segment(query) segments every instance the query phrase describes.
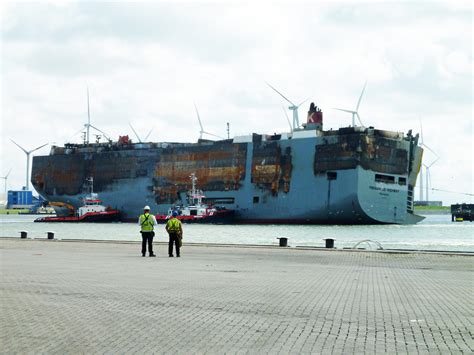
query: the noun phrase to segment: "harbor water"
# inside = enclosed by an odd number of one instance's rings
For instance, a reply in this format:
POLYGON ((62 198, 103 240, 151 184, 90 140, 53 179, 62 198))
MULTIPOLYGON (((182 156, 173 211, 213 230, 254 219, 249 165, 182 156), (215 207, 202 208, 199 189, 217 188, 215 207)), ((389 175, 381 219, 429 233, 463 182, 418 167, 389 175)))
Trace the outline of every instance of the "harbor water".
MULTIPOLYGON (((288 245, 292 247, 302 246, 319 247, 324 247, 326 238, 335 239, 334 246, 338 248, 353 248, 359 241, 370 240, 379 243, 385 249, 435 250, 442 251, 465 251, 474 252, 474 224, 469 222, 451 222, 451 215, 428 215, 425 220, 416 225, 368 225, 354 226, 282 225, 212 225, 200 224, 184 225, 184 242, 193 243, 237 244, 254 245, 279 245, 279 237, 288 238, 288 245)), ((34 223, 37 215, 0 215, 0 237, 20 237, 20 231, 28 231, 28 238, 43 239, 47 238, 47 232, 53 231, 56 239, 119 241, 140 241, 139 226, 132 223, 34 223)), ((167 241, 167 236, 163 225, 157 225, 155 241, 167 241)), ((361 243, 358 247, 370 249, 376 249, 377 243, 361 243)))

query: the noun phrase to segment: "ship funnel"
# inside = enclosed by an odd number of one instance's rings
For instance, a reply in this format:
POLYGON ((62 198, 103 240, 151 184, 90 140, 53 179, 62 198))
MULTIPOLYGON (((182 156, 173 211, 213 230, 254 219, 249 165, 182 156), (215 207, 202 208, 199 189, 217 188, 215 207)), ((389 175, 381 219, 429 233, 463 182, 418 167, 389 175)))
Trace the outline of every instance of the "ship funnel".
POLYGON ((319 108, 312 102, 310 105, 310 108, 308 112, 306 128, 312 128, 318 130, 322 130, 323 128, 323 113, 321 109, 319 108))

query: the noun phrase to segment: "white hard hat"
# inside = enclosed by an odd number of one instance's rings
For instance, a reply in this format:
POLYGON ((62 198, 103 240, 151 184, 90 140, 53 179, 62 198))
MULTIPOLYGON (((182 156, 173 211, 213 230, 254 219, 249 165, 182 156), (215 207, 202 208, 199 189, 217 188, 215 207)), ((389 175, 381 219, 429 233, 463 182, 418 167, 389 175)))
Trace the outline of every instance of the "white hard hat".
POLYGON ((146 210, 150 210, 150 207, 147 205, 142 209, 146 210))

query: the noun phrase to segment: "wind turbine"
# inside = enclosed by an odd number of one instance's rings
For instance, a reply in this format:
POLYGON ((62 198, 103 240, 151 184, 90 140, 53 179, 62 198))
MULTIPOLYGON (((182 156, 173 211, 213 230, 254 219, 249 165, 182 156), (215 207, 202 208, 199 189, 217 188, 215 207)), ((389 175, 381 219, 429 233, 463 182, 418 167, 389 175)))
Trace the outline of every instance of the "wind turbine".
POLYGON ((429 191, 430 172, 429 171, 430 167, 436 163, 440 158, 436 152, 431 148, 424 143, 424 138, 423 134, 422 121, 420 117, 420 146, 427 149, 428 150, 435 155, 436 158, 431 164, 427 165, 423 163, 422 162, 422 166, 420 170, 420 200, 423 201, 423 167, 424 165, 426 171, 426 175, 425 179, 426 185, 425 189, 426 191, 426 201, 429 201, 428 191, 429 191))
POLYGON ((5 184, 4 188, 5 196, 7 193, 7 180, 10 173, 12 169, 10 169, 6 175, 1 177, 0 178, 5 180, 5 184))
POLYGON ((298 114, 298 109, 302 104, 308 100, 308 98, 307 98, 297 105, 296 105, 287 98, 282 94, 275 88, 267 82, 265 81, 266 84, 277 93, 284 99, 289 103, 292 105, 288 107, 288 109, 293 111, 293 129, 300 127, 298 114))
POLYGON ((205 134, 216 137, 222 139, 226 139, 222 137, 212 133, 204 131, 204 130, 200 117, 196 104, 194 102, 194 105, 196 112, 199 123, 201 129, 199 133, 200 133, 199 139, 202 139, 203 134, 205 134))
POLYGON ((429 189, 431 185, 431 181, 430 168, 441 158, 437 157, 431 164, 428 165, 424 164, 422 165, 425 166, 426 176, 426 201, 429 201, 429 189))
MULTIPOLYGON (((142 141, 137 133, 131 124, 130 122, 129 125, 135 134, 140 144, 141 143, 144 141, 142 141)), ((155 127, 152 127, 147 135, 144 139, 146 141, 150 135, 154 128, 155 127)))
POLYGON ((89 140, 90 136, 89 134, 90 132, 90 128, 92 128, 103 134, 106 139, 111 140, 109 136, 104 132, 91 124, 90 121, 90 114, 89 95, 89 90, 87 86, 87 107, 88 121, 84 126, 86 129, 86 136, 85 143, 88 144, 89 144, 89 140))
POLYGON ((355 110, 351 110, 338 108, 333 108, 333 109, 345 112, 351 113, 352 115, 352 126, 355 127, 355 117, 357 117, 359 121, 361 126, 363 127, 364 125, 362 122, 359 114, 358 111, 367 83, 367 81, 366 81, 363 88, 360 96, 356 106, 355 110))
POLYGON ((26 166, 26 182, 25 187, 26 185, 26 190, 29 190, 29 178, 28 180, 29 174, 29 164, 30 160, 29 158, 31 153, 49 144, 49 143, 44 144, 36 148, 29 151, 26 150, 17 143, 10 138, 10 140, 22 150, 23 150, 26 155, 27 159, 26 166))

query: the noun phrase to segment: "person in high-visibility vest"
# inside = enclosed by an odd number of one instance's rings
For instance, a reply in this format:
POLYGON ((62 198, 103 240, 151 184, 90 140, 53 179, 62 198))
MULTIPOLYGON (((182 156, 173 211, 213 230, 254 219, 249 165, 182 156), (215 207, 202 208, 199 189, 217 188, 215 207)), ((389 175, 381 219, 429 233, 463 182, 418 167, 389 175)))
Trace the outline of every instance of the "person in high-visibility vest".
POLYGON ((176 256, 180 258, 180 248, 182 244, 182 237, 183 233, 181 220, 175 217, 179 216, 177 211, 172 211, 172 217, 168 221, 165 228, 169 235, 169 245, 168 247, 169 257, 173 257, 173 244, 175 244, 176 252, 176 256))
POLYGON ((140 232, 142 236, 142 256, 145 257, 146 253, 146 247, 148 243, 149 257, 153 257, 157 256, 153 253, 153 238, 155 234, 154 231, 154 226, 158 224, 154 216, 150 213, 150 209, 149 205, 144 207, 144 212, 139 218, 138 223, 141 229, 140 232))

